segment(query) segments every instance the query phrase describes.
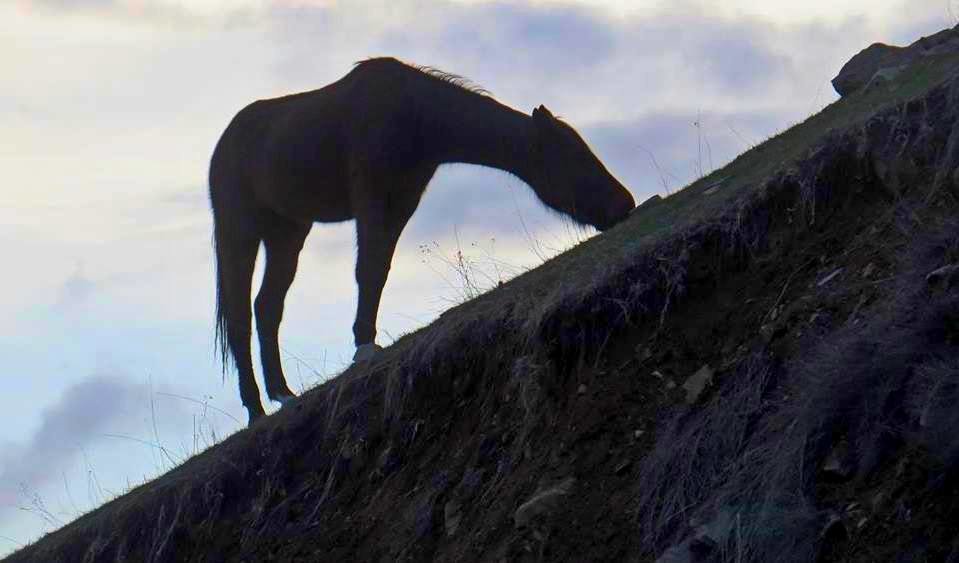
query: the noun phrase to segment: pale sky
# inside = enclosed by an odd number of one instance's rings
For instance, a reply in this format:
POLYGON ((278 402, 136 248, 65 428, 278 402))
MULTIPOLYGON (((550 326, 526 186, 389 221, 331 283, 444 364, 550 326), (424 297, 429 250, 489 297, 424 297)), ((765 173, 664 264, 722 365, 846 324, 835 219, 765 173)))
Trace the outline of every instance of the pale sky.
MULTIPOLYGON (((8 0, 0 5, 0 171, 0 242, 5 250, 0 309, 0 378, 0 554, 33 539, 239 428, 245 419, 232 376, 223 381, 213 353, 213 271, 205 178, 211 149, 234 112, 255 99, 323 86, 348 72, 354 60, 388 54, 464 75, 492 91, 500 101, 526 112, 543 102, 575 126, 638 200, 679 187, 837 99, 828 82, 850 56, 874 41, 904 44, 954 24, 954 0, 746 1, 512 0, 382 0, 378 1, 238 0, 8 0), (696 121, 709 150, 699 162, 696 121), (650 162, 652 153, 663 172, 662 179, 650 162)), ((428 322, 463 297, 463 283, 446 265, 459 243, 484 287, 515 274, 587 236, 545 212, 523 184, 503 173, 459 165, 441 168, 400 242, 379 315, 381 345, 428 322)), ((317 226, 310 236, 287 307, 281 338, 288 378, 296 390, 338 373, 352 355, 354 241, 351 224, 317 226)))

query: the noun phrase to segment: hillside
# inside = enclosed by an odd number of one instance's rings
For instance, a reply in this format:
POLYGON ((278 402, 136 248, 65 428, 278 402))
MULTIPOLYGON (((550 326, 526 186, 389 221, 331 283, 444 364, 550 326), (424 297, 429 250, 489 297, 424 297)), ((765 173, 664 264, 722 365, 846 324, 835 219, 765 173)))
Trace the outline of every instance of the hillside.
POLYGON ((448 311, 434 323, 397 341, 371 369, 348 369, 285 409, 5 559, 9 562, 432 561, 959 561, 959 362, 959 266, 959 172, 959 54, 926 55, 840 100, 668 198, 647 201, 629 220, 488 293, 448 311))

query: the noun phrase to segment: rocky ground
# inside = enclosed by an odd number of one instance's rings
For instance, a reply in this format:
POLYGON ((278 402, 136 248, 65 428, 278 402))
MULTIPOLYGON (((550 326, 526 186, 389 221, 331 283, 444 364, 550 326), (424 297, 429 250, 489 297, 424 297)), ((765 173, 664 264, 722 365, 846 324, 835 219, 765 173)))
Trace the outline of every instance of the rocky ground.
POLYGON ((443 315, 437 322, 399 341, 370 369, 352 369, 306 394, 288 408, 9 557, 6 561, 662 561, 959 561, 959 410, 959 167, 959 55, 937 51, 913 58, 879 81, 868 79, 837 103, 669 198, 650 201, 626 222, 540 267, 443 315))

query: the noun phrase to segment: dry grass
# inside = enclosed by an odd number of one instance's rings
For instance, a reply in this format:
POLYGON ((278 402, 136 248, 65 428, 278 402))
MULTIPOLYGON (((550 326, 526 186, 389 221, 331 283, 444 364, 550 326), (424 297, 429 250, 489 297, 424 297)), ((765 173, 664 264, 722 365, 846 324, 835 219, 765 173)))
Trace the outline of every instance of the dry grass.
MULTIPOLYGON (((640 529, 652 549, 661 551, 699 526, 726 520, 736 524, 726 529, 713 556, 717 561, 814 561, 825 527, 835 516, 818 502, 815 487, 823 480, 823 465, 838 443, 846 443, 852 481, 865 483, 909 449, 924 447, 940 462, 941 477, 959 469, 959 440, 955 433, 955 402, 959 397, 959 294, 930 292, 924 279, 927 273, 946 262, 959 239, 959 222, 949 221, 940 226, 909 226, 910 236, 901 254, 896 282, 888 291, 890 298, 870 314, 867 326, 851 321, 826 339, 812 338, 801 354, 787 365, 777 365, 761 354, 745 359, 704 407, 679 411, 660 433, 655 449, 643 460, 642 493, 637 502, 640 529)), ((945 478, 933 477, 927 486, 941 489, 945 478)), ((941 212, 911 210, 927 219, 941 212)))

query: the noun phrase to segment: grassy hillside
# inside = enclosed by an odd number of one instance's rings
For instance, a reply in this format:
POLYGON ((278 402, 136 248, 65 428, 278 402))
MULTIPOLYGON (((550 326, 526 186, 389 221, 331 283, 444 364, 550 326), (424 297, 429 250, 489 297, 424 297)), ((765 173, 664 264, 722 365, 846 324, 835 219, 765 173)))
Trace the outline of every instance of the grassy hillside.
POLYGON ((812 561, 956 560, 959 448, 954 405, 959 395, 959 298, 949 270, 928 274, 959 259, 957 174, 959 155, 959 56, 928 57, 888 82, 844 98, 670 197, 646 204, 626 222, 492 291, 445 313, 431 325, 401 339, 370 370, 351 369, 301 397, 297 403, 11 556, 6 561, 710 561, 812 561))

